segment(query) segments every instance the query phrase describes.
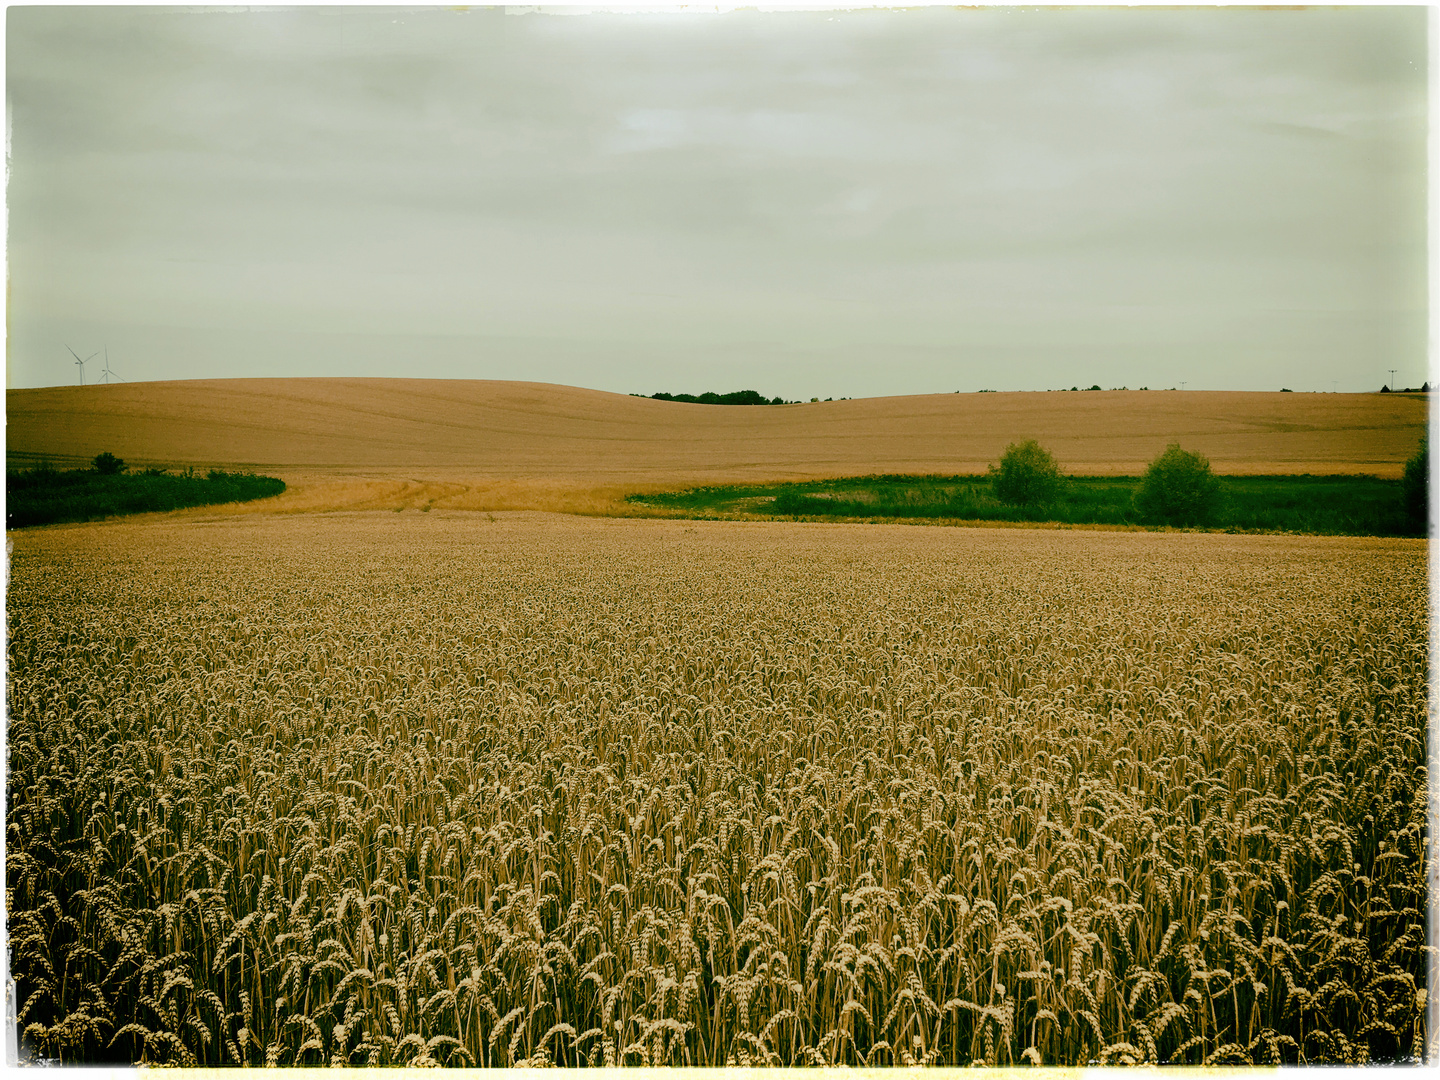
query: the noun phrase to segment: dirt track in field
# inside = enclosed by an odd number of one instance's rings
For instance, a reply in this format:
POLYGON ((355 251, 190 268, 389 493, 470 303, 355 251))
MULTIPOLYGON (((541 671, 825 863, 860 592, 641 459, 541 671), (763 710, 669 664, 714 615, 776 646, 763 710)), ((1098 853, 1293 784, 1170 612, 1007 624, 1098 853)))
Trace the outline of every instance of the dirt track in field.
POLYGON ((1172 440, 1208 456, 1217 472, 1231 474, 1302 473, 1399 475, 1425 429, 1425 395, 1138 391, 995 393, 908 396, 774 406, 706 406, 662 401, 571 387, 520 381, 357 379, 204 380, 7 390, 7 464, 12 469, 44 461, 71 468, 108 449, 135 466, 252 468, 285 478, 292 489, 267 507, 295 510, 425 507, 602 510, 623 493, 684 485, 888 473, 980 473, 1013 441, 1036 437, 1072 474, 1135 475, 1172 440))

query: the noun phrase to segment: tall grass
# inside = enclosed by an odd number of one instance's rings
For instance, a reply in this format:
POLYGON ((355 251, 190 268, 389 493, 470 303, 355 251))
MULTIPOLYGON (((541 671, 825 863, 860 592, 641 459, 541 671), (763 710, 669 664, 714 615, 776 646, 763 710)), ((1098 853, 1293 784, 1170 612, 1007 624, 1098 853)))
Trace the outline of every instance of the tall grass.
POLYGON ((1415 543, 586 520, 376 515, 77 530, 16 536, 10 594, 7 910, 20 1022, 30 1054, 69 1063, 114 1060, 185 1064, 760 1064, 1350 1062, 1406 1059, 1424 1050, 1427 624, 1424 547, 1415 543))
MULTIPOLYGON (((1152 525, 1161 523, 1143 513, 1137 499, 1142 480, 1130 477, 1066 477, 1057 498, 1039 506, 1017 506, 998 500, 987 477, 951 478, 877 477, 840 481, 795 484, 774 488, 773 500, 751 501, 751 510, 787 516, 870 518, 949 518, 965 520, 1057 522, 1068 524, 1152 525)), ((1366 476, 1286 476, 1220 477, 1220 498, 1214 514, 1204 525, 1219 529, 1292 531, 1325 535, 1416 535, 1417 530, 1405 512, 1401 482, 1366 476)), ((670 498, 670 504, 683 506, 688 501, 710 501, 715 497, 697 494, 670 498)), ((731 501, 743 498, 742 489, 732 489, 731 501)), ((657 502, 656 496, 640 496, 639 501, 657 502)))

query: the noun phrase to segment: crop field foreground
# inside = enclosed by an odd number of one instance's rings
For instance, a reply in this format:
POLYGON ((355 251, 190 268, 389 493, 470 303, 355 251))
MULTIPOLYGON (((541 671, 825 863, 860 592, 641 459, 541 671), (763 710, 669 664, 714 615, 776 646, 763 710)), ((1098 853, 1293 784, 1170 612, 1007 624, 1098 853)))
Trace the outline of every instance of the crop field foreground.
POLYGON ((7 905, 17 1012, 29 1055, 69 1063, 806 1065, 1383 1062, 1425 1054, 1428 631, 1425 541, 587 518, 440 510, 60 526, 10 536, 7 905))

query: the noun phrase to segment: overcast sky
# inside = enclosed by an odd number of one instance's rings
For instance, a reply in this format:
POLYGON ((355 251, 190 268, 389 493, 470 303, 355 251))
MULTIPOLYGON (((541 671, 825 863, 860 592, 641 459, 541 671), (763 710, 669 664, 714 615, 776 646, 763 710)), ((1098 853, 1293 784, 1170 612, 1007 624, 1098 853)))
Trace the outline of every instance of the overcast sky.
POLYGON ((6 384, 17 388, 79 381, 67 344, 83 357, 107 346, 111 369, 129 381, 195 377, 362 375, 526 379, 632 393, 752 390, 794 398, 1091 386, 1367 390, 1426 378, 1426 9, 1418 7, 1287 10, 1094 8, 602 15, 338 7, 283 10, 9 7, 8 18, 10 332, 6 384))

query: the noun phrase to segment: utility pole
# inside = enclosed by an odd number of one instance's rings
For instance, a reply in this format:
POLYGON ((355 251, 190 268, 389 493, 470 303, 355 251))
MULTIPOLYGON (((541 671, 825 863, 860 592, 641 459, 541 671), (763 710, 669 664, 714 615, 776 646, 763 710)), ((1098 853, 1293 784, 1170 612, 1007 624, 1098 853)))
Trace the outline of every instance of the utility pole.
POLYGON ((1388 369, 1390 376, 1390 383, 1389 388, 1393 393, 1396 389, 1395 382, 1395 373, 1397 369, 1388 369))
POLYGON ((1332 380, 1332 393, 1338 392, 1338 380, 1332 380))
POLYGON ((1182 380, 1181 379, 1180 383, 1182 391, 1184 391, 1188 381, 1182 380))

